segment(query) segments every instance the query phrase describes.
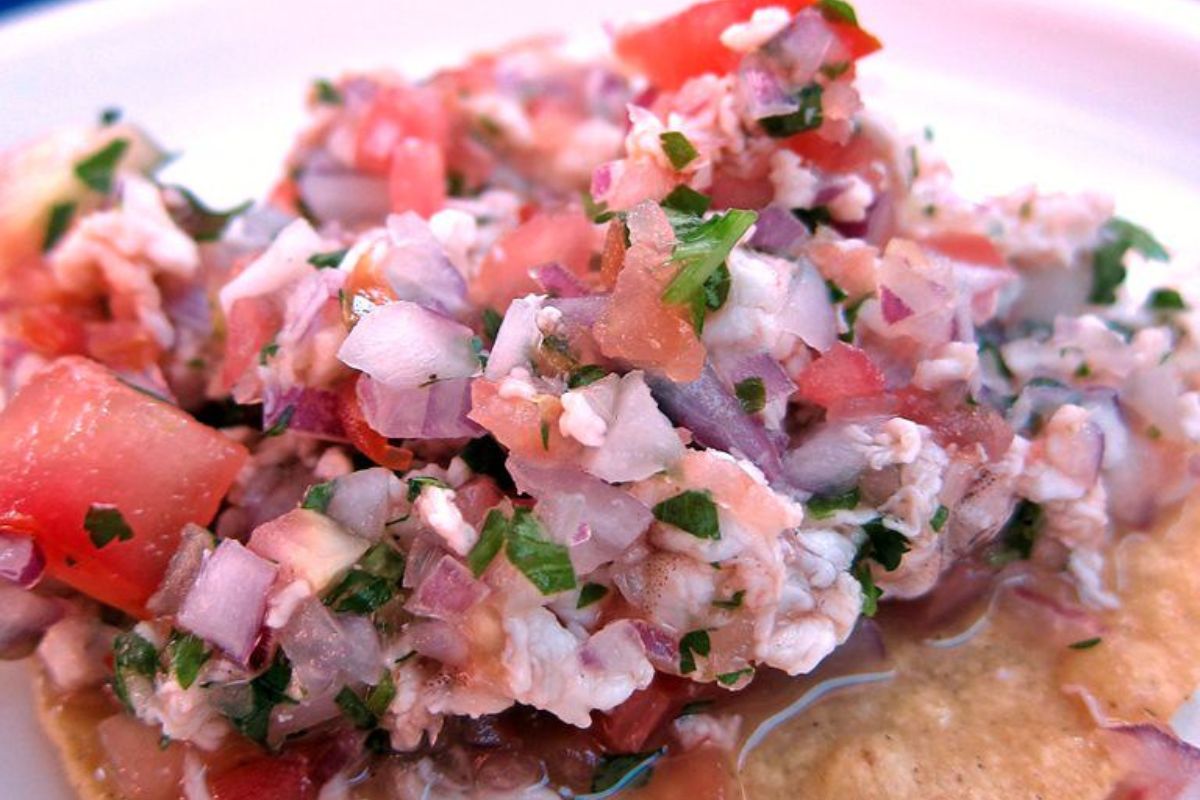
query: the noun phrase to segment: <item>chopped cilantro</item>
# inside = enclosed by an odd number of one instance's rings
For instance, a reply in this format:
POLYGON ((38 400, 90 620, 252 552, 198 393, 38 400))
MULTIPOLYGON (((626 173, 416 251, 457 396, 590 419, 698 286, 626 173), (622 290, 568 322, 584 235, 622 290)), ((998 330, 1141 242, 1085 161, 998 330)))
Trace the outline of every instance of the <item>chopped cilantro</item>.
POLYGON ((819 205, 810 209, 798 208, 792 210, 793 215, 804 224, 810 233, 814 232, 819 225, 828 226, 832 224, 832 215, 828 207, 824 205, 819 205))
POLYGON ((357 728, 361 730, 371 730, 377 726, 377 717, 357 694, 346 685, 335 695, 335 701, 345 717, 357 728))
POLYGON ((501 511, 494 509, 488 512, 479 538, 467 556, 467 563, 476 578, 480 577, 500 550, 503 544, 507 532, 508 520, 501 511))
POLYGON ((942 530, 949 518, 950 510, 944 505, 939 505, 937 509, 930 519, 930 526, 933 531, 938 532, 942 530))
POLYGON ((74 167, 74 173, 79 180, 92 190, 105 194, 111 190, 113 178, 117 165, 129 146, 129 141, 124 138, 115 138, 98 150, 76 163, 74 167))
POLYGON ((819 0, 819 7, 823 15, 830 21, 846 23, 858 27, 858 22, 855 10, 852 5, 844 0, 819 0))
POLYGON ((1159 440, 1162 436, 1162 431, 1157 425, 1150 425, 1146 431, 1146 436, 1152 440, 1159 440))
POLYGON ((117 507, 106 504, 92 504, 86 513, 83 525, 88 534, 93 545, 99 550, 115 540, 123 542, 131 540, 134 536, 133 531, 117 507))
POLYGON ((281 435, 287 430, 295 413, 296 409, 295 405, 289 405, 280 413, 272 425, 262 433, 266 437, 273 437, 281 435))
POLYGON ((105 127, 110 126, 120 121, 123 111, 118 107, 107 107, 100 112, 99 119, 99 124, 105 127))
POLYGON ((68 201, 57 203, 51 207, 42 243, 42 251, 46 252, 53 248, 69 228, 77 208, 76 203, 68 201))
POLYGON ((1074 376, 1078 378, 1087 378, 1091 376, 1092 372, 1089 364, 1085 361, 1080 363, 1074 372, 1074 376))
POLYGON ((688 490, 663 501, 653 507, 653 516, 660 521, 674 526, 699 538, 708 539, 720 539, 719 521, 716 506, 709 491, 688 490))
POLYGON ((1102 637, 1093 637, 1091 638, 1074 642, 1068 645, 1069 649, 1080 650, 1084 650, 1093 648, 1102 642, 1102 637))
POLYGON ((271 341, 264 345, 260 351, 258 361, 261 366, 266 366, 269 359, 277 354, 281 346, 275 341, 271 341))
POLYGON ((784 114, 766 117, 759 120, 759 124, 768 135, 775 138, 784 138, 820 127, 824 121, 822 103, 823 87, 817 83, 810 83, 802 88, 795 96, 799 106, 798 110, 784 114))
POLYGON ((550 428, 549 423, 545 420, 540 421, 540 438, 543 450, 549 451, 550 447, 549 445, 550 439, 550 428))
POLYGON ((1177 290, 1168 288, 1158 288, 1151 293, 1146 304, 1148 308, 1160 311, 1165 311, 1186 310, 1188 307, 1181 295, 1177 290))
POLYGON ((367 551, 355 566, 330 592, 324 599, 324 603, 338 613, 369 614, 386 604, 394 597, 404 572, 405 562, 403 555, 385 542, 380 542, 367 551))
POLYGON ((906 149, 909 161, 909 181, 910 185, 915 182, 920 175, 920 162, 918 150, 915 146, 910 146, 906 149))
POLYGON ((853 343, 854 339, 855 326, 858 314, 863 304, 867 298, 865 296, 848 305, 843 305, 842 309, 842 313, 847 329, 847 330, 839 334, 839 340, 848 343, 853 343))
POLYGON ((192 192, 184 187, 176 185, 168 188, 170 193, 179 199, 168 202, 168 210, 174 222, 197 242, 206 242, 218 240, 232 219, 244 213, 252 207, 253 202, 248 200, 234 207, 224 211, 215 210, 209 207, 192 192))
POLYGON ((735 393, 744 411, 749 414, 756 413, 765 408, 766 400, 765 386, 762 377, 750 377, 735 383, 735 393))
POLYGON ((426 476, 422 476, 408 479, 406 499, 410 503, 414 502, 420 495, 423 490, 426 486, 432 486, 445 489, 450 487, 445 482, 438 478, 426 476))
POLYGON ((838 303, 846 300, 848 296, 846 292, 840 288, 837 284, 830 280, 827 280, 826 283, 831 304, 832 303, 838 303))
POLYGON ((306 491, 301 503, 302 508, 322 513, 326 511, 335 491, 335 484, 332 480, 310 486, 306 491))
POLYGON ((114 674, 112 686, 117 697, 127 708, 132 709, 127 680, 130 675, 137 675, 147 678, 153 678, 158 668, 158 653, 152 643, 135 632, 130 631, 118 635, 113 641, 113 652, 114 674))
POLYGON ((345 257, 349 249, 344 248, 342 249, 319 253, 314 254, 307 259, 308 263, 320 269, 333 268, 337 268, 345 257))
POLYGON ((183 689, 188 689, 195 681, 203 664, 209 659, 211 652, 206 649, 204 641, 193 634, 173 631, 167 645, 167 656, 177 681, 183 689))
POLYGON ((619 216, 619 212, 613 212, 609 210, 606 202, 598 202, 586 191, 582 193, 582 201, 584 213, 596 224, 605 223, 619 216))
POLYGON ((660 134, 659 138, 662 149, 676 171, 681 170, 697 158, 699 153, 685 135, 677 131, 668 131, 660 134))
POLYGON ((591 384, 605 377, 608 373, 605 369, 597 365, 584 365, 572 370, 568 377, 567 386, 571 389, 577 389, 591 384))
POLYGON ((711 604, 715 607, 728 610, 736 609, 741 607, 746 593, 745 590, 737 590, 729 600, 713 600, 711 604))
POLYGON ((314 81, 313 88, 314 94, 316 99, 319 104, 332 105, 340 105, 343 99, 341 93, 335 85, 327 79, 322 78, 314 81))
POLYGON ((898 568, 904 554, 911 548, 903 533, 887 527, 882 518, 877 518, 861 526, 868 537, 865 556, 877 562, 887 570, 892 571, 898 568))
POLYGON ((758 218, 755 212, 734 209, 699 222, 691 221, 685 225, 676 224, 677 243, 671 259, 680 264, 680 270, 667 286, 662 298, 668 303, 693 304, 697 295, 706 296, 705 285, 723 264, 730 251, 758 218))
POLYGON ((1005 360, 1000 349, 995 342, 986 340, 979 342, 978 347, 980 357, 986 354, 991 356, 997 370, 1002 377, 1009 380, 1013 379, 1015 375, 1005 360))
POLYGON ((517 508, 507 530, 506 554, 509 560, 544 596, 573 589, 576 585, 576 579, 567 548, 542 536, 540 526, 528 508, 517 508))
POLYGON ((503 322, 504 317, 492 308, 488 307, 483 309, 482 314, 482 325, 484 336, 494 343, 503 322))
POLYGON ((748 667, 742 669, 726 673, 718 674, 716 677, 718 683, 723 686, 730 687, 735 685, 740 682, 742 678, 752 676, 754 672, 753 668, 748 667))
POLYGON ((706 317, 709 312, 718 310, 723 307, 727 299, 731 287, 732 277, 726 265, 722 263, 712 275, 705 281, 702 292, 694 297, 691 305, 692 323, 697 335, 702 334, 706 317))
POLYGON ((602 599, 608 594, 609 590, 607 587, 601 584, 588 582, 584 584, 580 590, 579 597, 576 606, 577 609, 582 609, 594 604, 602 599))
POLYGON ((691 188, 685 184, 679 184, 663 200, 661 204, 664 208, 699 217, 706 213, 711 205, 711 198, 691 188))
POLYGON ((834 81, 846 73, 852 65, 850 61, 839 61, 823 65, 820 69, 821 74, 831 81, 834 81))
POLYGON ((653 764, 661 757, 663 750, 653 752, 616 755, 602 755, 593 774, 590 790, 595 794, 603 793, 606 797, 623 790, 642 787, 648 783, 653 773, 653 764))
POLYGON ((1119 217, 1114 217, 1107 222, 1102 231, 1102 243, 1093 253, 1093 282, 1088 301, 1095 304, 1112 305, 1116 300, 1116 290, 1125 280, 1127 272, 1124 262, 1126 254, 1132 250, 1151 260, 1168 261, 1168 254, 1162 244, 1143 228, 1119 217))
POLYGON ((999 536, 1002 549, 991 559, 1002 564, 1013 560, 1030 558, 1041 528, 1043 517, 1042 506, 1029 500, 1020 500, 999 536))
POLYGON ((682 637, 679 644, 680 654, 680 670, 682 674, 686 675, 696 671, 696 665, 695 656, 708 656, 711 651, 711 643, 708 632, 704 630, 695 630, 687 633, 682 637))
POLYGON ((866 561, 862 559, 853 568, 853 574, 860 584, 863 597, 861 610, 863 615, 867 617, 873 617, 877 613, 879 600, 883 592, 874 582, 870 566, 866 561))
POLYGON ((231 724, 248 738, 261 744, 265 743, 268 730, 271 711, 277 705, 296 702, 285 693, 292 677, 292 666, 282 648, 279 648, 268 668, 249 683, 249 708, 230 717, 231 724))
POLYGON ((377 717, 382 716, 390 705, 396 694, 396 688, 391 673, 385 670, 379 682, 368 690, 365 699, 367 709, 377 717))
POLYGON ((809 499, 805 506, 810 516, 816 519, 826 519, 834 515, 838 510, 847 510, 855 508, 858 504, 860 497, 858 488, 856 487, 848 491, 834 495, 817 495, 809 499))

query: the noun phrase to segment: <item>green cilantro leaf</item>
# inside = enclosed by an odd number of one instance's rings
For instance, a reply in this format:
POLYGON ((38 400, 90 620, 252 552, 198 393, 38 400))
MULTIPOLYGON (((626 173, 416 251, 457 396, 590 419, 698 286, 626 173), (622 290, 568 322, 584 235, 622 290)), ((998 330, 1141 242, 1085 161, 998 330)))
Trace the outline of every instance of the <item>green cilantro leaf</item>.
POLYGON ((664 751, 660 750, 655 752, 601 756, 594 772, 590 789, 593 794, 603 793, 607 797, 620 791, 642 787, 648 783, 653 773, 653 765, 661 756, 664 751))
POLYGON ((335 484, 332 480, 310 486, 306 491, 301 503, 302 508, 322 513, 326 511, 335 491, 335 484))
POLYGON ((528 508, 517 508, 509 525, 505 552, 509 560, 544 596, 576 588, 576 578, 567 547, 544 538, 541 534, 541 527, 528 508))
POLYGON ((117 107, 107 107, 102 110, 99 117, 99 124, 104 127, 110 126, 120 121, 123 113, 121 109, 117 107))
POLYGON ((715 600, 711 602, 713 606, 721 609, 732 610, 740 608, 744 602, 745 590, 737 590, 729 600, 715 600))
POLYGON ((753 675, 755 669, 749 667, 726 673, 718 674, 716 677, 718 683, 723 686, 730 687, 735 685, 740 682, 742 678, 753 675))
POLYGON ((880 517, 867 523, 862 526, 867 535, 870 547, 868 556, 890 572, 899 567, 903 554, 909 551, 910 546, 906 537, 900 532, 887 527, 880 517))
POLYGON ((811 208, 797 208, 792 210, 792 214, 803 223, 810 233, 814 233, 818 226, 830 226, 833 220, 831 211, 828 206, 822 205, 811 208))
POLYGON ((576 607, 578 609, 583 609, 600 601, 608 594, 609 590, 605 585, 590 582, 584 584, 580 591, 576 607))
POLYGON ((341 93, 333 83, 327 79, 322 78, 314 81, 313 88, 314 94, 316 99, 319 104, 332 105, 340 105, 343 100, 341 93))
POLYGON ((168 210, 174 222, 197 242, 217 241, 232 219, 243 214, 252 207, 254 201, 248 200, 234 207, 224 211, 215 210, 209 207, 192 192, 184 187, 176 185, 168 187, 168 196, 173 195, 179 199, 168 202, 168 210))
POLYGON ((568 389, 577 389, 591 384, 605 377, 608 373, 605 369, 597 365, 583 365, 575 369, 570 373, 567 382, 568 389))
POLYGON ((266 366, 268 360, 278 353, 280 346, 275 340, 263 345, 260 351, 258 361, 261 366, 266 366))
POLYGON ((111 190, 113 178, 117 165, 129 146, 129 140, 122 138, 115 138, 95 152, 87 156, 75 164, 74 173, 79 180, 92 190, 105 194, 111 190))
POLYGON ((939 505, 937 509, 930 519, 930 527, 935 532, 941 532, 949 518, 950 512, 948 508, 943 505, 939 505))
POLYGON ((856 487, 844 493, 833 495, 817 495, 809 499, 805 506, 809 515, 815 519, 826 519, 833 516, 837 511, 854 509, 858 505, 860 497, 858 488, 856 487))
POLYGON ((347 248, 314 254, 307 259, 308 263, 320 269, 333 268, 337 268, 345 257, 348 252, 347 248))
POLYGON ((131 700, 129 694, 127 680, 130 675, 136 675, 152 679, 158 668, 158 654, 153 644, 135 632, 129 631, 119 635, 114 639, 113 648, 114 675, 112 684, 114 692, 120 701, 132 711, 131 700))
POLYGON ((273 437, 281 435, 287 430, 294 415, 296 410, 295 405, 289 405, 280 413, 273 424, 263 432, 264 437, 273 437))
POLYGON ((266 741, 271 711, 277 705, 296 702, 285 694, 292 677, 292 666, 282 648, 278 648, 270 666, 250 682, 249 707, 238 714, 230 715, 230 720, 236 729, 252 740, 262 744, 266 741))
POLYGON ((863 593, 862 610, 863 616, 872 617, 878 612, 878 601, 882 595, 882 590, 875 585, 872 572, 869 565, 865 560, 861 560, 853 568, 853 574, 860 584, 863 593))
POLYGON ((494 343, 503 322, 504 317, 492 308, 488 307, 483 309, 482 314, 482 326, 485 337, 494 343))
POLYGON ((1100 644, 1102 641, 1102 637, 1095 637, 1075 642, 1068 645, 1069 649, 1080 650, 1085 650, 1090 649, 1100 644))
POLYGON ((697 158, 700 154, 685 135, 677 131, 666 131, 659 136, 662 149, 676 171, 681 170, 697 158))
POLYGON ((843 22, 858 27, 858 22, 856 12, 852 5, 844 0, 820 0, 819 5, 820 9, 825 17, 831 21, 836 22, 843 22))
POLYGON ((699 538, 710 539, 720 539, 719 521, 716 506, 709 491, 688 490, 663 501, 653 507, 653 516, 660 521, 674 526, 699 538))
POLYGON ((744 411, 749 414, 756 413, 764 408, 766 403, 766 394, 763 379, 759 377, 750 377, 735 383, 735 393, 744 411))
POLYGON ((368 550, 354 567, 330 592, 324 599, 324 603, 338 613, 369 614, 386 604, 396 595, 399 583, 403 576, 405 565, 404 555, 385 542, 380 542, 368 550))
POLYGON ((766 117, 759 120, 759 124, 768 135, 775 138, 784 138, 820 127, 824 121, 822 101, 823 87, 817 83, 810 83, 802 88, 795 97, 800 107, 794 112, 766 117))
POLYGON ((1041 530, 1043 515, 1042 506, 1029 500, 1022 500, 1017 505, 998 538, 1001 543, 1001 548, 992 558, 993 562, 1004 563, 1020 559, 1029 559, 1041 530))
POLYGON ((697 667, 695 656, 708 656, 711 651, 711 642, 707 630, 695 630, 687 633, 681 638, 679 646, 680 650, 680 670, 682 674, 689 674, 695 671, 697 667))
POLYGON ((507 533, 508 521, 502 512, 497 509, 492 509, 486 516, 483 527, 478 540, 466 557, 467 563, 476 578, 480 577, 495 557, 502 547, 507 533))
POLYGON ((93 545, 99 550, 115 540, 123 542, 131 540, 134 536, 134 532, 116 507, 108 504, 92 504, 86 513, 83 525, 88 534, 93 545))
POLYGON ((1166 311, 1186 310, 1188 307, 1182 296, 1177 290, 1169 288, 1158 288, 1151 293, 1146 302, 1147 307, 1153 310, 1166 311))
POLYGON ((702 292, 694 296, 691 304, 692 324, 698 336, 703 332, 705 320, 709 312, 718 310, 723 307, 727 299, 731 287, 732 277, 726 264, 722 263, 712 275, 705 281, 702 292))
POLYGON ((711 205, 711 198, 691 188, 685 184, 680 184, 673 189, 663 200, 661 204, 664 208, 699 217, 706 213, 711 205))
POLYGON ((433 477, 423 476, 408 479, 406 498, 409 503, 413 502, 418 498, 425 487, 430 486, 446 489, 450 488, 443 480, 433 477))
POLYGON ((210 658, 211 652, 206 649, 204 641, 193 634, 173 631, 167 645, 167 657, 177 681, 183 689, 188 689, 195 681, 203 664, 210 658))
POLYGON ((676 228, 677 242, 671 259, 681 265, 680 270, 668 285, 663 295, 664 302, 680 304, 691 304, 696 295, 702 293, 706 282, 722 265, 731 250, 758 218, 755 212, 735 209, 697 223, 676 228))
POLYGON ((365 702, 348 686, 344 686, 335 697, 335 701, 346 718, 357 728, 361 730, 371 730, 377 726, 377 716, 370 710, 365 702))
POLYGON ((366 708, 378 718, 384 714, 396 695, 396 688, 391 673, 385 670, 379 682, 368 690, 365 699, 366 708))
POLYGON ((57 203, 51 207, 42 244, 42 251, 46 252, 53 248, 69 228, 77 208, 77 203, 68 201, 57 203))
POLYGON ((1093 253, 1093 284, 1088 299, 1090 303, 1110 305, 1116 301, 1116 289, 1124 282, 1127 272, 1124 262, 1126 254, 1132 250, 1151 260, 1166 261, 1169 257, 1164 247, 1145 229, 1119 217, 1114 217, 1106 223, 1101 233, 1102 243, 1093 253))

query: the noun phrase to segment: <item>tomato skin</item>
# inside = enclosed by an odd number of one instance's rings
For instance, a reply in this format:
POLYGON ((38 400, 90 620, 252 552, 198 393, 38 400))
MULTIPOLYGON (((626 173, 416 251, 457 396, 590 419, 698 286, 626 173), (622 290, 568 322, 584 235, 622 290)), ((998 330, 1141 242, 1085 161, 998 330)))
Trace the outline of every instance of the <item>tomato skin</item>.
MULTIPOLYGON (((691 78, 705 73, 724 74, 735 70, 742 55, 727 48, 720 41, 720 35, 730 25, 748 20, 757 9, 772 6, 783 6, 793 14, 815 4, 816 0, 710 0, 692 6, 679 13, 657 22, 624 30, 615 38, 614 49, 619 59, 648 78, 653 86, 673 91, 691 78)), ((846 57, 855 61, 878 50, 882 47, 877 38, 854 24, 827 18, 826 22, 838 38, 846 57)))
POLYGON ((920 240, 920 244, 952 259, 969 263, 998 267, 1005 267, 1005 261, 1001 252, 989 238, 979 234, 947 232, 932 235, 920 240))
POLYGON ((59 359, 38 373, 0 414, 0 460, 7 467, 0 476, 0 526, 35 537, 45 554, 48 573, 86 594, 137 616, 145 616, 144 603, 157 587, 185 523, 208 524, 247 457, 245 448, 175 407, 130 388, 97 363, 77 356, 59 359), (130 541, 113 541, 97 550, 82 523, 92 504, 115 505, 135 534, 130 541))
POLYGON ((864 350, 838 341, 832 348, 806 368, 797 381, 799 395, 808 402, 828 408, 850 399, 873 396, 883 392, 885 385, 884 376, 864 350))
POLYGON ((294 755, 285 755, 278 757, 265 756, 232 768, 209 779, 209 789, 213 800, 313 800, 317 793, 317 788, 309 774, 309 766, 306 758, 294 755))

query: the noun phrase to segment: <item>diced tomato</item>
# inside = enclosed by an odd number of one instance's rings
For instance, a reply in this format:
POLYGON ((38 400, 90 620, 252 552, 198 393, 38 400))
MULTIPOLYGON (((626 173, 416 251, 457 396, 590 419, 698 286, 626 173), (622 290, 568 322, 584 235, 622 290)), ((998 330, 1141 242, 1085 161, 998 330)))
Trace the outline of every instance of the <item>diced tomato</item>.
POLYGON ((493 508, 505 497, 493 479, 487 476, 477 476, 456 489, 456 504, 462 514, 465 521, 474 526, 479 525, 489 510, 493 508))
POLYGON ((221 392, 228 392, 255 362, 259 357, 264 346, 271 342, 282 323, 282 315, 274 303, 265 295, 237 299, 231 307, 226 323, 225 358, 221 368, 219 388, 221 392))
POLYGON ((877 395, 883 391, 885 384, 884 376, 865 351, 839 341, 824 354, 812 362, 798 378, 798 392, 801 397, 811 403, 828 408, 848 399, 877 395))
POLYGON ((445 160, 442 149, 438 144, 412 137, 401 140, 393 152, 388 184, 391 210, 396 213, 413 211, 426 219, 442 208, 446 200, 446 179, 445 160))
POLYGON ((618 274, 623 266, 627 247, 625 242, 626 230, 623 221, 615 219, 608 224, 601 257, 600 270, 600 277, 603 288, 612 289, 616 282, 618 274))
POLYGON ((49 573, 90 596, 139 616, 144 613, 144 602, 157 587, 186 522, 208 525, 246 458, 245 448, 175 407, 129 387, 97 363, 78 357, 65 357, 39 372, 0 414, 0 462, 6 466, 0 477, 0 527, 34 536, 44 551, 49 573), (98 549, 83 524, 90 507, 98 504, 115 507, 133 532, 132 540, 113 540, 98 549))
POLYGON ((952 444, 967 448, 977 443, 982 444, 989 457, 998 458, 1006 452, 1013 439, 1013 430, 998 412, 989 406, 971 404, 965 401, 949 401, 932 394, 911 388, 896 392, 896 414, 927 426, 932 430, 936 440, 944 446, 952 444))
POLYGON ((594 232, 592 223, 581 211, 537 212, 517 228, 502 237, 484 259, 479 275, 471 288, 474 301, 502 311, 513 298, 539 291, 539 286, 529 273, 533 267, 556 262, 579 276, 586 273, 593 250, 594 232))
POLYGON ((764 171, 759 174, 745 176, 732 173, 724 169, 718 168, 714 170, 710 194, 714 209, 738 208, 743 209, 761 209, 770 203, 774 196, 774 188, 768 174, 764 171))
POLYGON ((119 713, 100 722, 95 729, 108 767, 107 772, 122 796, 131 800, 176 800, 179 796, 179 786, 182 775, 185 745, 173 741, 163 748, 160 730, 123 713, 119 713))
POLYGON ((846 173, 863 171, 873 161, 887 158, 881 143, 862 131, 854 133, 846 144, 841 144, 826 138, 817 130, 797 134, 782 141, 785 147, 826 172, 846 173))
POLYGON ((626 753, 639 752, 660 739, 666 725, 676 718, 686 705, 702 698, 713 696, 714 691, 711 685, 700 684, 690 680, 659 673, 646 689, 634 692, 626 701, 609 711, 596 714, 597 726, 602 742, 611 752, 626 753))
POLYGON ((230 769, 209 779, 209 790, 213 800, 312 800, 317 795, 317 788, 309 774, 308 760, 295 754, 275 757, 265 756, 230 769))
POLYGON ((370 105, 358 129, 355 152, 355 164, 358 169, 379 174, 387 174, 398 146, 405 138, 415 138, 436 144, 443 149, 447 143, 449 126, 446 112, 440 95, 435 89, 428 87, 394 86, 379 92, 370 105))
MULTIPOLYGON (((725 47, 720 41, 720 34, 732 24, 747 21, 757 9, 770 6, 782 6, 795 13, 814 4, 817 0, 709 0, 692 6, 677 14, 655 23, 631 27, 618 33, 613 46, 617 56, 633 69, 644 75, 657 87, 670 90, 678 88, 690 78, 706 73, 725 74, 736 68, 742 55, 725 47)), ((849 23, 829 19, 828 24, 837 36, 848 59, 858 59, 881 48, 879 41, 869 33, 849 23)))
POLYGON ((85 349, 87 355, 114 369, 138 371, 150 366, 157 361, 162 351, 161 346, 148 330, 135 321, 126 319, 84 323, 86 342, 85 349))
POLYGON ((388 439, 371 428, 362 413, 356 389, 357 378, 344 382, 339 391, 339 416, 347 437, 353 446, 377 464, 392 470, 401 471, 406 470, 412 465, 413 453, 406 448, 391 445, 388 439))
POLYGON ((920 244, 934 250, 951 259, 981 265, 1001 267, 1005 266, 1004 257, 991 239, 983 235, 968 233, 945 232, 933 234, 921 240, 920 244))
POLYGON ((21 309, 15 312, 13 317, 19 337, 38 354, 51 358, 63 355, 84 353, 85 344, 85 332, 83 322, 75 315, 53 305, 39 305, 21 309))
POLYGON ((577 457, 581 447, 576 440, 563 436, 559 429, 558 421, 562 413, 562 407, 557 400, 547 400, 545 404, 517 397, 500 397, 498 383, 483 379, 476 379, 472 384, 472 409, 468 417, 491 432, 495 439, 516 455, 538 462, 560 462, 577 457))
POLYGON ((708 0, 694 5, 677 14, 654 23, 629 28, 618 33, 614 43, 614 51, 620 59, 648 78, 652 84, 664 89, 676 89, 690 78, 705 73, 725 74, 736 68, 741 55, 723 46, 719 38, 721 33, 731 25, 748 20, 758 7, 783 6, 793 13, 813 4, 816 0, 708 0))

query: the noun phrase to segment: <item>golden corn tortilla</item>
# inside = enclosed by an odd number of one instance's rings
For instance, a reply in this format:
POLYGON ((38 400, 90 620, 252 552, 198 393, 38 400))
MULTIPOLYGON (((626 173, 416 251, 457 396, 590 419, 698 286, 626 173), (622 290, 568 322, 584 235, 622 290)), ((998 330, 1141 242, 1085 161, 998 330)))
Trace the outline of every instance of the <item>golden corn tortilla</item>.
MULTIPOLYGON (((1066 685, 1086 688, 1112 720, 1164 723, 1200 683, 1200 643, 1195 620, 1200 620, 1200 557, 1200 493, 1171 521, 1152 534, 1130 534, 1109 551, 1110 580, 1117 583, 1122 606, 1102 615, 1102 643, 1084 651, 1050 643, 1017 616, 997 613, 982 632, 961 647, 939 649, 915 640, 892 646, 898 677, 887 683, 866 686, 830 696, 777 730, 751 754, 741 776, 748 800, 847 800, 939 800, 1011 800, 1021 798, 1104 800, 1123 776, 1104 744, 1102 731, 1077 695, 1064 691, 1066 685)), ((58 698, 39 675, 38 686, 41 721, 61 755, 69 780, 84 800, 122 800, 95 772, 102 762, 94 725, 112 710, 98 693, 58 698)))

